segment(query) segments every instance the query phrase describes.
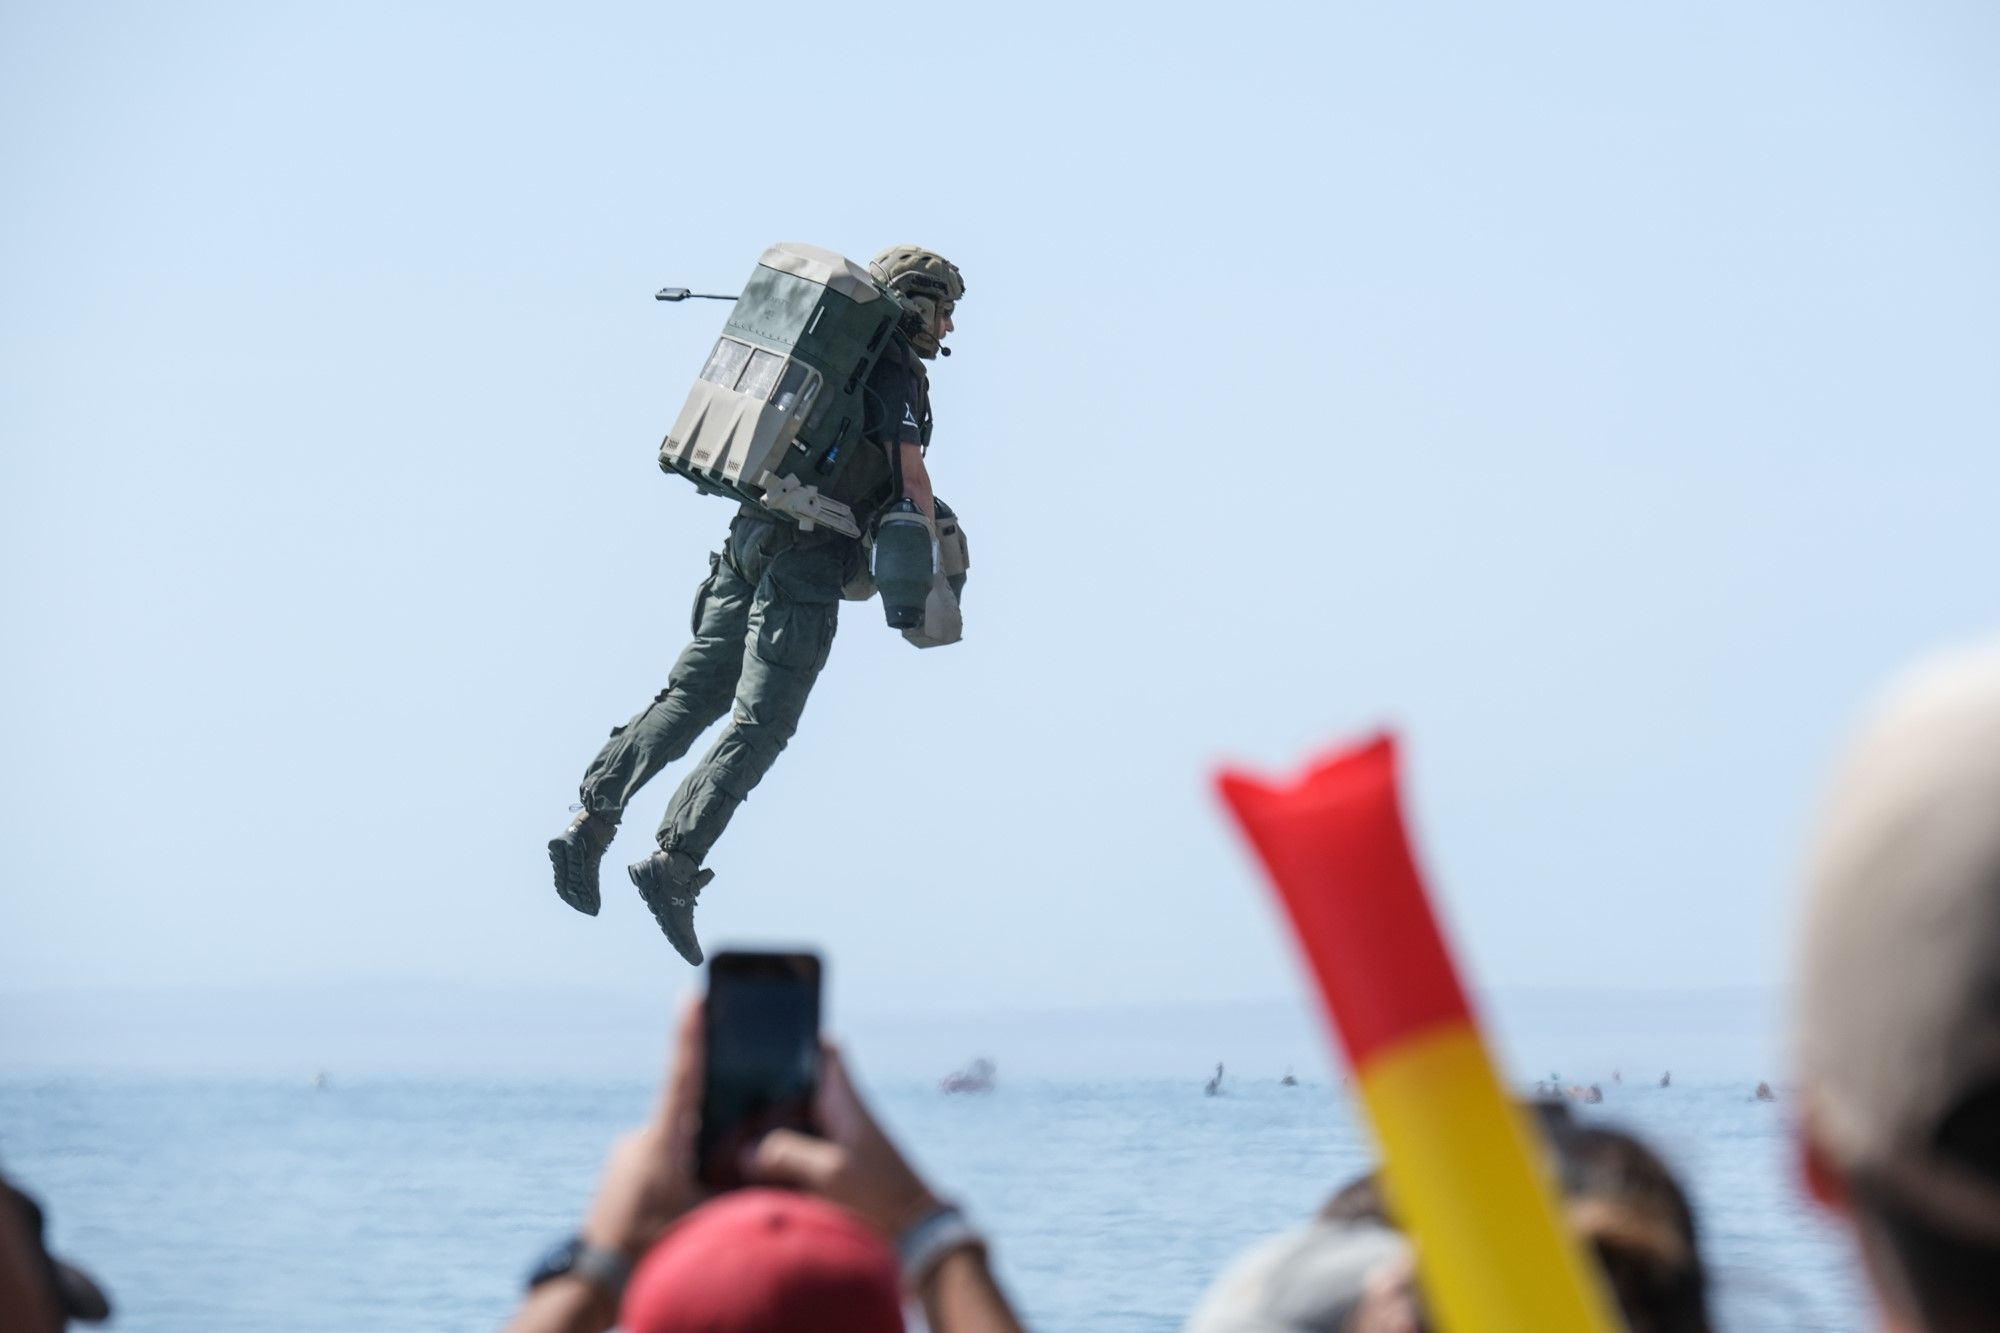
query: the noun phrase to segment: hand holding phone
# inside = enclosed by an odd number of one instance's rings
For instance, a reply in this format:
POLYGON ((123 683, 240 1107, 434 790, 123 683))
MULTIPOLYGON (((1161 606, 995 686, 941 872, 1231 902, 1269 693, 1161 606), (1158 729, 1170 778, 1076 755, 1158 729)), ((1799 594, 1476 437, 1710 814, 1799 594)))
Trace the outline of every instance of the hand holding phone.
POLYGON ((820 960, 815 954, 726 951, 710 959, 707 998, 703 1008, 704 1083, 696 1145, 697 1175, 703 1186, 724 1191, 751 1183, 742 1170, 747 1155, 766 1134, 778 1128, 814 1132, 813 1108, 820 1078, 820 960))
POLYGON ((771 1132, 756 1148, 754 1166, 758 1180, 805 1190, 836 1202, 875 1225, 887 1238, 896 1239, 922 1217, 938 1208, 941 1202, 878 1123, 853 1086, 836 1049, 827 1048, 817 1106, 820 1123, 816 1136, 781 1130, 771 1132))
POLYGON ((623 1135, 614 1143, 580 1233, 590 1244, 636 1257, 644 1252, 676 1219, 701 1202, 704 1194, 694 1177, 694 1146, 702 1066, 700 1005, 689 1004, 678 1019, 661 1102, 647 1123, 623 1135))

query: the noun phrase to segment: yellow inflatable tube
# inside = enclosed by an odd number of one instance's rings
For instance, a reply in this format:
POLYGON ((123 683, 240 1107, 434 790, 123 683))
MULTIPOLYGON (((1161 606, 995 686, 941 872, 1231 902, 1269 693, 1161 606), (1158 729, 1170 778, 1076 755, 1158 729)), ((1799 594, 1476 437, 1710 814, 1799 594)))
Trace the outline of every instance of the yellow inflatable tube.
POLYGON ((1386 736, 1320 764, 1294 787, 1278 788, 1226 771, 1217 784, 1279 890, 1347 1055, 1380 1147, 1390 1203, 1415 1243, 1422 1283, 1436 1323, 1448 1333, 1610 1333, 1621 1326, 1596 1270, 1561 1220, 1559 1200, 1540 1144, 1508 1094, 1483 1041, 1416 868, 1399 810, 1394 742, 1386 736))

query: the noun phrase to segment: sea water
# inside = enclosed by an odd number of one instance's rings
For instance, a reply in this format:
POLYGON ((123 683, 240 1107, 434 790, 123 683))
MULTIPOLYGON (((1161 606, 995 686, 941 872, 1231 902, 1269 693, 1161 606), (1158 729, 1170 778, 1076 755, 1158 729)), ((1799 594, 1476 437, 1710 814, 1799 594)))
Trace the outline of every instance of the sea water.
MULTIPOLYGON (((535 1256, 576 1228, 613 1135, 646 1115, 656 1093, 648 1082, 284 1082, 104 1078, 0 1082, 0 1165, 48 1206, 56 1248, 95 1272, 113 1295, 125 1333, 493 1329, 505 1322, 535 1256)), ((1001 1277, 1032 1327, 1052 1333, 1176 1330, 1207 1285, 1245 1245, 1305 1220, 1333 1190, 1370 1165, 1368 1142, 1339 1086, 1226 1078, 1218 1096, 1204 1096, 1201 1081, 1005 1082, 990 1095, 945 1096, 929 1085, 885 1083, 869 1091, 885 1123, 940 1190, 962 1199, 992 1237, 1001 1277)), ((1722 1330, 1862 1330, 1872 1325, 1850 1248, 1801 1198, 1789 1158, 1786 1102, 1757 1103, 1746 1085, 1658 1086, 1606 1083, 1604 1103, 1577 1113, 1637 1131, 1668 1158, 1696 1198, 1722 1330)))

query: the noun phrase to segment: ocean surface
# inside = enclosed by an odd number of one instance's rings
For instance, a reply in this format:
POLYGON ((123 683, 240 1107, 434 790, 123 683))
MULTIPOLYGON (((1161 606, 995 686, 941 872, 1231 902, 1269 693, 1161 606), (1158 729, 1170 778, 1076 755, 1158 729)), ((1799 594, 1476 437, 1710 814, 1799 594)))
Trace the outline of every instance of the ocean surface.
MULTIPOLYGON (((317 1089, 306 1081, 83 1077, 0 1081, 0 1164, 48 1206, 57 1249, 95 1272, 111 1292, 125 1333, 494 1329, 507 1319, 531 1261, 577 1225, 613 1134, 645 1116, 655 1092, 651 1082, 341 1081, 317 1089)), ((1226 1079, 1221 1096, 1204 1097, 1200 1081, 1005 1082, 992 1095, 946 1097, 927 1084, 883 1083, 869 1092, 886 1123, 941 1190, 962 1197, 993 1238, 1002 1278, 1033 1327, 1051 1333, 1174 1331, 1220 1269, 1245 1245, 1304 1220, 1333 1189, 1369 1166, 1370 1148, 1339 1088, 1320 1080, 1286 1088, 1275 1077, 1226 1079)), ((1786 1139, 1786 1103, 1756 1103, 1746 1083, 1659 1087, 1606 1083, 1606 1103, 1578 1111, 1637 1131, 1670 1159, 1698 1201, 1722 1330, 1860 1331, 1871 1324, 1856 1266, 1842 1237, 1807 1208, 1794 1184, 1786 1139)))

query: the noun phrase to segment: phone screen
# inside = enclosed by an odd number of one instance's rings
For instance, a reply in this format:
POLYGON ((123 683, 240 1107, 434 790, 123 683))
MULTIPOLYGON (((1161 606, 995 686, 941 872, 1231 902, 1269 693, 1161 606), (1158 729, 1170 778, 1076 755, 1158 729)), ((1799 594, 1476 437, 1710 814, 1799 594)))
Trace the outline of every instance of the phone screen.
POLYGON ((725 1190, 748 1184, 741 1172, 742 1154, 772 1128, 813 1129, 811 1110, 819 1074, 820 959, 809 953, 723 952, 711 960, 705 1011, 705 1080, 697 1147, 699 1177, 710 1189, 725 1190))

